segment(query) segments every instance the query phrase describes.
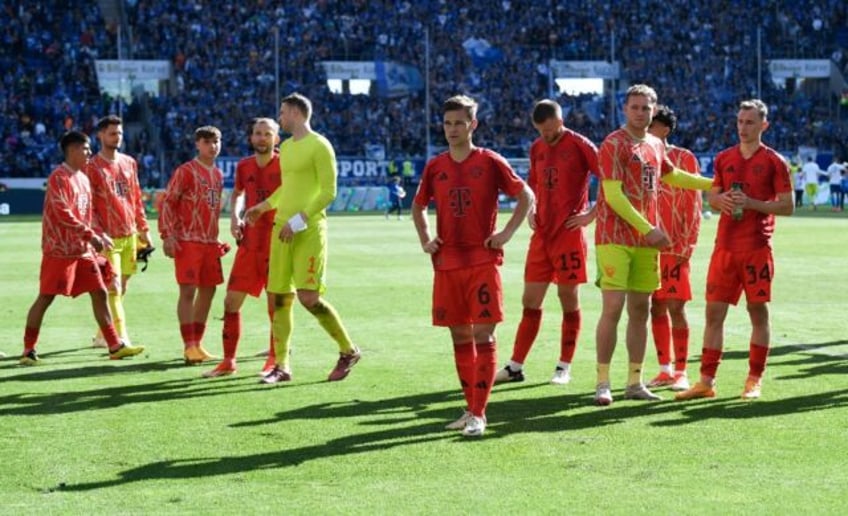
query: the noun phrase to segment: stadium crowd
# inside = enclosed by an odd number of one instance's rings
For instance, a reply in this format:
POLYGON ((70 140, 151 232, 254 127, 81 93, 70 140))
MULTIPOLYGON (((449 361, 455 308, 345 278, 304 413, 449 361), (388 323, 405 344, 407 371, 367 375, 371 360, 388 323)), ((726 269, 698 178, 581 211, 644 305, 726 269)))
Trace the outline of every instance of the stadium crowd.
MULTIPOLYGON (((763 63, 772 58, 832 59, 848 76, 848 5, 838 0, 780 3, 764 0, 745 2, 651 2, 621 3, 584 0, 558 4, 510 0, 481 2, 468 6, 437 0, 418 2, 403 0, 295 0, 287 2, 260 2, 258 8, 227 0, 212 7, 200 1, 138 0, 125 2, 132 59, 170 59, 176 78, 174 92, 138 100, 124 110, 127 121, 148 112, 155 136, 143 131, 129 141, 127 150, 138 158, 144 182, 161 183, 157 150, 164 150, 164 175, 193 154, 192 129, 210 122, 223 128, 223 155, 247 155, 246 124, 252 116, 275 116, 277 108, 274 74, 275 31, 279 31, 280 94, 303 90, 316 102, 315 129, 328 135, 341 155, 362 155, 366 144, 384 144, 390 157, 426 155, 428 121, 434 145, 441 145, 439 102, 458 91, 479 99, 481 125, 475 136, 477 143, 513 156, 524 156, 533 136, 527 114, 533 100, 549 95, 546 60, 609 60, 612 51, 622 65, 622 83, 646 82, 655 86, 662 100, 681 115, 675 143, 703 152, 718 150, 734 142, 733 114, 740 98, 756 96, 758 86, 757 27, 761 27, 763 63), (431 118, 426 120, 424 90, 397 97, 330 93, 320 60, 388 60, 412 65, 424 72, 429 47, 431 118), (468 41, 492 46, 486 55, 468 55, 468 41)), ((92 60, 117 58, 116 27, 105 23, 96 3, 84 6, 61 0, 3 3, 0 96, 0 176, 43 176, 58 157, 55 141, 64 130, 74 126, 89 131, 97 117, 117 110, 115 101, 99 93, 92 60)), ((764 69, 761 94, 771 107, 772 127, 765 140, 776 149, 793 150, 802 144, 838 151, 847 137, 836 119, 833 96, 824 86, 806 83, 788 88, 776 88, 764 69)), ((559 94, 568 126, 599 142, 620 121, 608 97, 559 94)))

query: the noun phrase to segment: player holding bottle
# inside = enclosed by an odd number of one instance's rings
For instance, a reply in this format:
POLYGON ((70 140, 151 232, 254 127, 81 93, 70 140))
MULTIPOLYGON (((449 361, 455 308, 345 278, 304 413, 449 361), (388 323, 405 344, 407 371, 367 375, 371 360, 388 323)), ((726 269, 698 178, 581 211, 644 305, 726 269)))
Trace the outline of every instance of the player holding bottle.
MULTIPOLYGON (((222 335, 224 359, 215 368, 204 373, 205 378, 229 375, 236 372, 236 352, 241 333, 241 308, 247 295, 258 297, 267 284, 269 256, 274 210, 267 212, 252 225, 246 225, 240 216, 245 206, 253 206, 262 202, 280 186, 280 163, 275 147, 279 139, 279 125, 271 118, 259 118, 254 120, 249 139, 255 155, 240 160, 236 167, 235 182, 230 201, 231 215, 230 232, 239 244, 227 286, 227 292, 224 302, 224 319, 222 335)), ((273 368, 275 363, 273 335, 271 335, 269 354, 261 373, 269 373, 273 368)), ((269 317, 273 322, 273 294, 266 294, 269 317)))
MULTIPOLYGON (((24 336, 24 349, 19 363, 28 367, 41 362, 35 349, 44 315, 57 295, 76 297, 83 293, 90 293, 95 318, 108 347, 110 359, 120 359, 141 353, 145 348, 122 343, 112 322, 107 301, 107 292, 96 252, 110 249, 113 245, 108 235, 98 234, 92 226, 92 196, 89 181, 83 171, 92 153, 88 136, 78 131, 71 131, 61 136, 60 145, 65 161, 51 173, 47 182, 42 223, 42 257, 39 294, 28 312, 24 336)), ((107 277, 111 275, 109 264, 101 257, 107 277)))
POLYGON ((774 263, 771 240, 775 225, 775 215, 791 215, 794 211, 794 194, 789 165, 781 155, 762 143, 762 135, 769 126, 767 106, 759 99, 741 101, 737 116, 737 131, 740 143, 719 153, 714 162, 715 177, 707 199, 710 205, 721 212, 715 245, 708 270, 706 292, 706 318, 699 381, 688 390, 677 394, 675 400, 715 397, 715 377, 722 356, 724 323, 730 303, 736 305, 744 290, 746 296, 747 308, 752 327, 749 349, 749 371, 741 397, 746 400, 760 398, 761 382, 770 346, 770 334, 768 305, 774 273, 774 263))
POLYGON ((162 201, 162 206, 159 218, 159 229, 165 255, 174 258, 176 279, 179 286, 179 295, 177 311, 184 348, 184 359, 188 365, 214 359, 201 345, 211 304, 217 285, 223 283, 223 277, 220 258, 224 251, 218 240, 218 229, 223 181, 222 171, 214 165, 221 148, 221 131, 214 126, 202 126, 195 131, 196 158, 181 165, 174 171, 162 201))
MULTIPOLYGON (((118 116, 110 115, 100 119, 96 127, 101 149, 87 164, 85 172, 90 181, 93 197, 93 227, 111 238, 114 246, 102 252, 111 265, 115 277, 108 284, 108 299, 114 326, 123 341, 129 343, 123 301, 130 277, 137 272, 136 253, 139 242, 144 247, 151 245, 150 235, 137 174, 137 162, 131 157, 118 151, 123 141, 122 120, 118 116)), ((95 347, 107 347, 102 335, 99 331, 97 336, 93 339, 95 347)))
POLYGON ((426 165, 411 211, 423 252, 431 255, 434 270, 432 320, 433 326, 445 326, 449 328, 453 344, 455 364, 466 401, 466 410, 458 420, 447 425, 448 429, 461 429, 464 436, 482 436, 486 426, 485 411, 496 372, 496 324, 503 319, 503 292, 498 266, 503 263, 503 249, 526 216, 533 202, 533 193, 514 171, 503 157, 491 150, 474 147, 471 136, 477 127, 477 102, 466 96, 460 95, 448 99, 443 105, 443 127, 450 150, 431 159, 426 165), (500 191, 519 200, 503 231, 495 232, 500 191), (427 215, 427 206, 432 200, 438 205, 436 236, 431 236, 427 215))
POLYGON ((586 266, 587 246, 584 226, 594 221, 595 209, 589 209, 588 192, 590 173, 598 170, 597 149, 590 140, 564 126, 561 107, 554 101, 545 99, 536 103, 532 115, 533 126, 541 136, 531 145, 528 183, 535 195, 536 203, 527 216, 533 232, 527 253, 524 276, 523 313, 516 335, 511 360, 495 377, 495 383, 524 380, 523 365, 539 331, 542 315, 542 306, 549 284, 556 284, 562 312, 560 354, 551 382, 560 385, 569 384, 571 377, 570 370, 581 326, 581 315, 579 301, 579 286, 587 280, 586 266))
MULTIPOLYGON (((673 391, 682 391, 690 388, 686 371, 689 343, 689 327, 684 306, 692 298, 690 276, 690 259, 696 247, 701 218, 702 202, 702 192, 678 188, 659 182, 658 205, 661 224, 671 240, 671 247, 660 251, 660 268, 661 284, 659 289, 653 293, 651 301, 651 327, 660 367, 660 373, 648 383, 649 387, 670 386, 673 391), (671 366, 671 352, 672 342, 674 351, 674 370, 671 366)), ((686 149, 668 144, 666 139, 676 129, 677 119, 675 113, 667 106, 659 104, 648 131, 666 144, 666 151, 669 159, 674 166, 695 175, 700 175, 700 167, 696 156, 686 149)))

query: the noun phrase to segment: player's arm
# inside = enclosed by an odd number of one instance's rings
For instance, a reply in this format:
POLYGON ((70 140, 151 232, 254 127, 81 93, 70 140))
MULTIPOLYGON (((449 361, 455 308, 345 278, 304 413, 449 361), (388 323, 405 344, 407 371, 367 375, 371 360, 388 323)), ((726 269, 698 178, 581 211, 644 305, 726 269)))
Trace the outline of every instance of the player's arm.
POLYGON ((237 242, 243 238, 243 231, 244 221, 240 215, 244 209, 245 203, 245 198, 244 191, 234 186, 230 199, 230 232, 237 242))
POLYGON ((427 213, 428 209, 426 204, 422 205, 416 201, 412 203, 410 210, 412 218, 417 232, 422 249, 425 253, 432 254, 437 253, 443 241, 437 236, 434 238, 431 237, 427 213))
POLYGON ((180 247, 176 237, 179 221, 179 206, 182 194, 183 184, 182 186, 183 178, 182 168, 178 167, 174 172, 163 196, 161 210, 158 221, 160 236, 163 243, 163 250, 166 256, 173 257, 180 247))
POLYGON ((597 204, 594 204, 589 210, 569 216, 566 220, 565 225, 567 229, 575 229, 586 226, 595 220, 597 213, 597 204))
POLYGON ((333 150, 328 142, 318 148, 315 154, 315 163, 318 186, 318 193, 305 208, 301 214, 306 222, 325 209, 332 203, 336 196, 337 192, 337 171, 335 155, 333 150))
POLYGON ((523 186, 522 190, 518 193, 516 206, 511 216, 503 230, 492 235, 484 241, 484 246, 495 249, 503 247, 512 237, 517 229, 527 216, 528 212, 535 202, 535 197, 531 189, 527 184, 522 182, 523 186))
POLYGON ((134 172, 131 178, 132 183, 131 188, 134 204, 134 216, 139 239, 142 243, 148 246, 152 245, 150 234, 150 230, 142 197, 142 190, 138 181, 137 162, 132 160, 134 172))
POLYGON ((663 168, 663 174, 660 180, 669 185, 680 188, 692 190, 700 190, 707 191, 712 188, 713 180, 699 176, 678 168, 674 168, 666 158, 663 168))
POLYGON ((762 201, 746 196, 744 192, 740 191, 735 191, 731 193, 737 197, 737 201, 742 203, 743 209, 757 211, 764 214, 785 215, 792 215, 794 212, 795 201, 794 200, 794 191, 785 192, 777 194, 777 200, 771 201, 762 201))
POLYGON ((645 237, 648 244, 654 247, 662 248, 670 245, 670 241, 663 231, 656 227, 652 226, 650 222, 632 205, 625 195, 622 188, 622 184, 621 180, 604 179, 601 184, 602 191, 606 202, 617 215, 637 230, 637 232, 645 237))

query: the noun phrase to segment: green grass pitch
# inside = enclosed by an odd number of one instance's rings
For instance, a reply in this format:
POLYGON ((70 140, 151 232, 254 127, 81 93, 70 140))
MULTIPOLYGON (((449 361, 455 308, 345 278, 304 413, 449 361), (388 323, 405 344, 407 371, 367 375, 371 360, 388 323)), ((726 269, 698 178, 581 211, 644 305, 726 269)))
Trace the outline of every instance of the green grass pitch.
MULTIPOLYGON (((267 345, 268 323, 263 301, 249 298, 244 310, 238 376, 209 380, 199 377, 207 367, 184 367, 175 309, 177 295, 172 263, 157 251, 148 271, 132 279, 126 305, 131 337, 148 350, 134 359, 114 363, 89 346, 94 327, 89 300, 59 298, 48 311, 39 346, 45 364, 28 369, 17 366, 26 311, 37 293, 40 254, 38 221, 0 221, 0 349, 10 356, 0 362, 0 514, 143 514, 176 513, 245 514, 280 512, 296 514, 634 514, 751 514, 844 513, 848 440, 848 338, 846 319, 848 236, 845 216, 779 218, 775 239, 777 267, 771 315, 773 347, 761 400, 747 404, 738 399, 747 369, 748 322, 743 306, 730 310, 716 399, 676 404, 669 391, 659 391, 666 401, 651 404, 621 399, 627 364, 622 332, 612 368, 615 403, 606 409, 591 406, 594 382, 594 329, 600 309, 599 291, 591 285, 581 289, 584 322, 570 386, 547 384, 558 354, 559 309, 550 291, 540 335, 526 365, 527 382, 495 388, 488 410, 489 425, 483 439, 470 441, 442 428, 463 407, 447 330, 430 327, 431 269, 410 221, 385 220, 382 215, 330 216, 329 301, 335 305, 365 356, 346 381, 330 384, 324 380, 337 356, 335 347, 305 310, 296 307, 293 360, 294 382, 278 387, 260 386, 256 374, 263 360, 252 356, 267 345)), ((525 225, 509 244, 503 269, 507 318, 499 328, 499 365, 508 359, 520 312, 523 260, 529 233, 525 225)), ((718 218, 706 219, 693 266, 695 300, 688 306, 692 335, 690 374, 696 377, 701 344, 704 276, 718 218)), ((219 354, 223 289, 218 290, 204 346, 219 354)), ((655 352, 649 348, 645 376, 656 374, 655 352)))

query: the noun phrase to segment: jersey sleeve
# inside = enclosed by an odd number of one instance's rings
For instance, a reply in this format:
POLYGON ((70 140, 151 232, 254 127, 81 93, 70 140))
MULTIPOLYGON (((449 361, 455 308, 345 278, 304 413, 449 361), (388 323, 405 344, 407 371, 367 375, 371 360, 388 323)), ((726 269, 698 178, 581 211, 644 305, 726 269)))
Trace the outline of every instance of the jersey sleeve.
POLYGON ((503 157, 495 153, 491 153, 491 159, 499 174, 499 189, 512 197, 517 197, 524 189, 525 183, 503 157))
POLYGON ((337 191, 337 171, 335 153, 330 143, 322 138, 321 144, 316 147, 315 162, 318 193, 306 207, 304 211, 309 219, 328 207, 336 197, 337 191))
POLYGON ((161 209, 158 221, 160 235, 162 239, 166 239, 176 232, 176 225, 179 224, 179 206, 182 195, 185 188, 186 175, 183 167, 178 167, 174 172, 163 196, 161 209))
POLYGON ((599 170, 598 148, 591 141, 586 138, 581 136, 578 140, 578 147, 582 154, 590 172, 598 176, 599 170))
POLYGON ((785 159, 775 153, 773 157, 775 169, 774 182, 773 186, 776 193, 778 194, 791 192, 793 189, 791 177, 791 170, 785 159))
POLYGON ((609 140, 605 140, 602 144, 598 152, 598 175, 601 180, 620 180, 623 178, 617 177, 615 164, 616 158, 616 148, 609 140))
POLYGON ((420 206, 427 207, 433 196, 433 193, 431 189, 432 182, 430 178, 432 174, 432 160, 424 168, 419 185, 414 198, 414 203, 420 206))
POLYGON ((138 177, 138 167, 137 163, 133 158, 130 161, 133 172, 130 179, 132 184, 130 190, 133 197, 132 202, 137 231, 141 233, 145 233, 149 231, 149 227, 142 197, 142 192, 138 177))

